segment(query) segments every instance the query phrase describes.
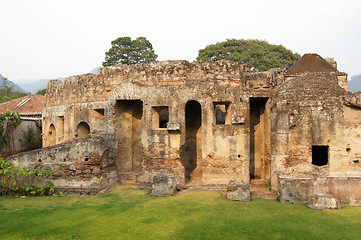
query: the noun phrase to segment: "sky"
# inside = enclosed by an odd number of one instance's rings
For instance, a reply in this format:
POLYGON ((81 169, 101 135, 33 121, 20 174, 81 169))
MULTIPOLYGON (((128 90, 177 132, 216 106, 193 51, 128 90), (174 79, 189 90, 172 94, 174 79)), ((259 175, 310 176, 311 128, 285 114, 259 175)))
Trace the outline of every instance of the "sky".
POLYGON ((13 81, 36 79, 54 79, 87 73, 96 67, 101 66, 105 58, 105 53, 111 46, 111 41, 119 37, 129 36, 133 39, 142 36, 146 37, 152 44, 159 61, 168 60, 183 60, 194 61, 198 55, 198 51, 209 45, 229 39, 256 39, 265 40, 272 44, 281 44, 292 51, 300 54, 309 53, 317 53, 323 57, 334 57, 338 64, 338 70, 347 73, 351 76, 361 74, 361 0, 355 0, 254 0, 250 1, 234 0, 184 0, 180 1, 164 0, 100 0, 0 0, 0 74, 13 81))

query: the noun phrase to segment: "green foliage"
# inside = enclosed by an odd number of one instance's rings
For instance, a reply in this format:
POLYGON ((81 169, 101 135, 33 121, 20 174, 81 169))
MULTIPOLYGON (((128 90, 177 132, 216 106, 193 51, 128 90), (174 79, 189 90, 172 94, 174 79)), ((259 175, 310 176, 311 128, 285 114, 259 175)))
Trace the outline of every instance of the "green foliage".
POLYGON ((42 147, 42 139, 41 132, 37 129, 34 130, 34 128, 30 126, 28 126, 27 130, 22 132, 22 138, 20 138, 20 141, 25 148, 26 151, 31 150, 37 149, 42 147))
POLYGON ((250 202, 241 202, 225 200, 219 192, 196 191, 186 192, 167 198, 150 197, 148 191, 129 189, 116 189, 110 192, 96 196, 54 197, 21 198, 9 197, 0 197, 0 235, 2 240, 23 238, 28 239, 70 239, 77 233, 83 239, 241 239, 311 239, 315 240, 328 239, 360 239, 361 233, 361 207, 344 207, 340 210, 328 211, 320 211, 308 209, 305 205, 283 204, 272 200, 254 199, 250 202))
POLYGON ((5 102, 22 97, 28 95, 28 93, 26 93, 15 91, 14 90, 12 83, 6 78, 4 78, 0 86, 0 103, 5 102))
POLYGON ((43 97, 46 93, 46 88, 38 90, 36 94, 41 95, 43 95, 43 97))
POLYGON ((158 56, 154 52, 152 45, 145 37, 139 37, 132 41, 130 37, 121 37, 111 42, 112 46, 108 52, 106 52, 105 62, 103 62, 103 66, 119 65, 120 64, 129 65, 139 63, 148 63, 156 60, 158 56))
POLYGON ((229 39, 226 41, 210 45, 203 49, 199 50, 199 54, 196 60, 211 61, 228 60, 249 65, 252 71, 266 71, 272 68, 280 68, 287 69, 295 63, 300 57, 300 55, 291 51, 280 45, 269 44, 268 42, 259 40, 229 39))
POLYGON ((30 195, 34 196, 37 195, 47 195, 51 194, 54 190, 52 182, 46 180, 45 184, 39 184, 36 186, 35 182, 40 180, 44 178, 49 178, 52 173, 39 167, 35 169, 21 168, 15 167, 13 163, 7 161, 0 157, 0 195, 30 195))
POLYGON ((12 129, 15 129, 21 122, 20 114, 16 111, 7 110, 2 114, 0 114, 0 147, 3 147, 5 143, 7 143, 9 140, 8 132, 12 129))

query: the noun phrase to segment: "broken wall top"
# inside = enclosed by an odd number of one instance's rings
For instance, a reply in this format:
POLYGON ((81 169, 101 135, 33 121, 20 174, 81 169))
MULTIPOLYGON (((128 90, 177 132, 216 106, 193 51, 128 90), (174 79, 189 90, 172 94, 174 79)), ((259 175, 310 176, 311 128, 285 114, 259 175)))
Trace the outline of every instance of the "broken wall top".
POLYGON ((47 89, 46 100, 47 106, 60 105, 71 102, 106 101, 115 86, 124 83, 133 83, 144 86, 173 86, 189 84, 190 85, 201 84, 232 85, 236 86, 245 81, 246 75, 249 70, 247 66, 239 63, 227 61, 209 62, 211 63, 200 61, 191 63, 187 61, 178 60, 174 61, 152 62, 148 64, 140 64, 111 66, 99 69, 97 74, 87 74, 66 78, 64 82, 55 80, 49 81, 47 89))
POLYGON ((333 108, 341 103, 342 98, 347 97, 350 93, 339 86, 337 77, 335 73, 305 73, 287 81, 273 92, 272 97, 274 104, 276 104, 279 110, 286 110, 290 107, 298 106, 300 111, 307 111, 306 106, 319 106, 320 104, 325 108, 333 108))

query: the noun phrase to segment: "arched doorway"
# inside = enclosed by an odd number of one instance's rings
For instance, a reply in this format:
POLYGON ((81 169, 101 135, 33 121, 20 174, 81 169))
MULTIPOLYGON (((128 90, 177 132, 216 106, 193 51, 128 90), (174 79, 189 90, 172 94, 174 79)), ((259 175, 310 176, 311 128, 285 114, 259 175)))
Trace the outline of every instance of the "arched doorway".
POLYGON ((47 145, 51 146, 56 144, 56 129, 54 125, 55 124, 50 124, 48 132, 48 142, 49 144, 47 145))
POLYGON ((185 183, 194 182, 201 182, 202 178, 201 159, 201 125, 202 119, 201 110, 201 106, 199 102, 192 100, 193 101, 188 101, 185 107, 185 142, 181 149, 181 162, 185 169, 185 183))
POLYGON ((89 123, 84 122, 80 122, 77 127, 76 134, 76 138, 78 139, 88 137, 90 134, 90 128, 88 124, 89 123))

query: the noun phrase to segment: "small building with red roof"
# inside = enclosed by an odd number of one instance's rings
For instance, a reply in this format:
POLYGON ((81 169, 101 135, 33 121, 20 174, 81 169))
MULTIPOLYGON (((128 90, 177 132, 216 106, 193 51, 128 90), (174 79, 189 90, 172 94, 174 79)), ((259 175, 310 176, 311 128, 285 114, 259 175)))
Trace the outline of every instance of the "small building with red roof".
POLYGON ((36 131, 41 132, 41 122, 42 110, 45 106, 45 97, 41 95, 33 94, 29 94, 29 95, 16 99, 11 100, 0 104, 0 114, 2 114, 7 110, 18 111, 23 122, 16 128, 9 132, 9 142, 2 148, 0 148, 0 155, 9 155, 27 150, 28 150, 26 146, 25 147, 21 140, 23 137, 24 133, 28 128, 32 128, 36 131))

